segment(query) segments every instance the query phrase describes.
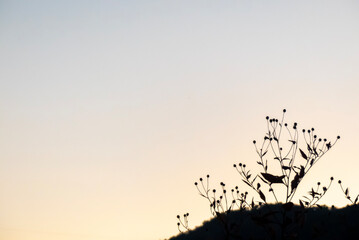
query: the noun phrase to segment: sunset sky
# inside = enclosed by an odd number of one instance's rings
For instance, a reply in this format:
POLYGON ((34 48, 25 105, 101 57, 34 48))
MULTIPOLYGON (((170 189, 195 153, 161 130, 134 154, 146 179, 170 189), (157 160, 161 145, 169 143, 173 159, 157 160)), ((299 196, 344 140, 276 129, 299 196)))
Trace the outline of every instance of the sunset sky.
POLYGON ((244 191, 249 190, 233 167, 233 163, 244 162, 255 172, 260 171, 252 142, 263 138, 266 127, 265 116, 281 117, 283 107, 287 109, 286 120, 289 124, 297 121, 300 129, 314 127, 320 136, 334 140, 338 134, 342 137, 338 143, 311 171, 298 190, 296 201, 319 181, 327 182, 332 175, 336 182, 320 203, 341 206, 348 204, 336 181, 340 178, 353 194, 359 194, 359 120, 359 2, 354 0, 248 1, 233 0, 223 1, 194 0, 100 1, 85 0, 39 1, 1 0, 0 5, 0 240, 162 240, 178 233, 175 215, 189 212, 190 227, 195 227, 211 217, 207 202, 199 196, 193 183, 207 174, 211 174, 211 185, 217 187, 222 180, 230 187, 237 185, 244 191))

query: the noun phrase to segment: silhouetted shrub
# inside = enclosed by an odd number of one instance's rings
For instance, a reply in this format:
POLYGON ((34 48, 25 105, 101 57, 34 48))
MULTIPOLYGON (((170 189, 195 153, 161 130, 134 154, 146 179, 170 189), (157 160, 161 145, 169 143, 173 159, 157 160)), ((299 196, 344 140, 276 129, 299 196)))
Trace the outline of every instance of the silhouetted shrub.
MULTIPOLYGON (((259 160, 256 161, 261 170, 258 174, 248 169, 245 163, 233 164, 241 179, 257 196, 249 197, 248 191, 241 192, 237 185, 228 192, 225 183, 221 182, 219 191, 210 188, 209 175, 204 178, 199 178, 195 185, 200 195, 208 201, 210 211, 214 218, 211 222, 205 222, 202 227, 190 231, 188 224, 188 213, 183 215, 183 221, 178 214, 178 229, 182 234, 172 239, 268 239, 328 239, 323 236, 338 236, 330 239, 343 239, 353 233, 358 234, 358 230, 351 224, 347 218, 359 218, 357 206, 339 210, 335 209, 329 210, 317 203, 325 195, 335 179, 331 176, 329 183, 324 186, 319 182, 304 196, 299 200, 297 205, 293 204, 293 199, 299 186, 312 167, 336 144, 340 137, 336 137, 335 141, 330 141, 325 138, 318 137, 314 128, 298 130, 298 125, 295 121, 291 126, 284 121, 286 110, 284 109, 281 119, 266 117, 267 130, 261 142, 253 141, 259 160), (300 148, 300 135, 304 140, 300 148), (329 226, 329 230, 324 229, 329 226)), ((341 188, 348 199, 355 205, 358 201, 359 194, 353 202, 349 195, 349 189, 344 190, 339 180, 341 188)), ((355 223, 359 226, 358 219, 355 223)))

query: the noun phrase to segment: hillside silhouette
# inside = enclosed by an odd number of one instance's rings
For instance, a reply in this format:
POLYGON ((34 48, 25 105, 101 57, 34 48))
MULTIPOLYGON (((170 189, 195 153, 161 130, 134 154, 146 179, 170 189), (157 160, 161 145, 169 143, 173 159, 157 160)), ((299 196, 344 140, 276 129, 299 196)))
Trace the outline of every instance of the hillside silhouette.
POLYGON ((309 208, 305 208, 298 205, 293 205, 288 208, 288 204, 266 204, 261 207, 250 210, 238 210, 225 214, 218 215, 210 220, 203 223, 203 225, 191 230, 170 238, 169 240, 262 240, 297 239, 295 240, 313 239, 322 240, 359 239, 359 205, 351 205, 344 208, 329 208, 326 206, 320 206, 309 208), (283 219, 283 214, 287 214, 283 219))

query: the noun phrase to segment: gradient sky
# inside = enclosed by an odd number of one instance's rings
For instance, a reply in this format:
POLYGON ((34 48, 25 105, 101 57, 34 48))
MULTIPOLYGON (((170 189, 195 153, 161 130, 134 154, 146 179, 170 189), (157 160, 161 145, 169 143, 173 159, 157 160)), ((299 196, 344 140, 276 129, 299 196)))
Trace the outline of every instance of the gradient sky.
MULTIPOLYGON (((315 127, 321 136, 333 139, 339 134, 343 138, 312 170, 298 192, 299 197, 318 181, 326 182, 330 176, 342 179, 352 192, 358 194, 359 114, 359 5, 357 1, 263 1, 83 1, 11 1, 1 0, 0 8, 0 238, 8 240, 108 240, 113 239, 140 240, 158 240, 177 234, 176 214, 190 213, 190 226, 194 227, 210 217, 206 201, 199 196, 193 182, 209 173, 216 187, 221 180, 232 186, 238 185, 248 191, 231 164, 245 161, 255 172, 261 170, 254 164, 257 159, 252 143, 252 139, 262 139, 265 129, 265 115, 280 117, 283 107, 288 109, 287 122, 299 122, 299 128, 315 127)), ((336 183, 321 203, 342 206, 347 203, 336 183)))

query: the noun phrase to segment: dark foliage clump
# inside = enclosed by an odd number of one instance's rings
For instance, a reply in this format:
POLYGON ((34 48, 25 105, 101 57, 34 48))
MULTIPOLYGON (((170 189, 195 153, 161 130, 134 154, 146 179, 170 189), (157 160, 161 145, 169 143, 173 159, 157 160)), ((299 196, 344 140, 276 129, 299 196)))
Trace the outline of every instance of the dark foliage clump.
POLYGON ((226 221, 231 229, 229 236, 224 226, 219 218, 214 218, 210 221, 203 222, 203 225, 195 229, 171 238, 169 240, 235 240, 239 239, 246 240, 268 240, 293 239, 302 240, 315 239, 320 240, 343 239, 358 239, 359 233, 359 205, 352 205, 345 208, 338 209, 321 206, 321 207, 304 208, 298 205, 292 206, 290 210, 285 210, 282 204, 268 204, 257 209, 241 211, 237 210, 226 215, 226 221), (282 220, 283 212, 286 212, 286 230, 282 235, 282 226, 279 224, 282 220))

